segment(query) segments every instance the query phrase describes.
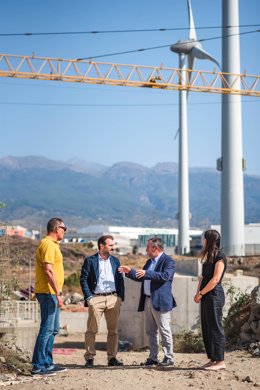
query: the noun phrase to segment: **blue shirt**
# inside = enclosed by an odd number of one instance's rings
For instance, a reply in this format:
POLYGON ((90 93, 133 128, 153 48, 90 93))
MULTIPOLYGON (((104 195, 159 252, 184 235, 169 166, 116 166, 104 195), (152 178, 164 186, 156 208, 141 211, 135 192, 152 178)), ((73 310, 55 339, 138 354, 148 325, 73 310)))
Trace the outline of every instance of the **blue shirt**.
MULTIPOLYGON (((144 294, 148 296, 151 296, 150 286, 151 282, 150 280, 144 280, 144 294)), ((148 266, 148 270, 154 270, 158 261, 161 256, 163 252, 162 252, 155 258, 151 259, 151 262, 149 268, 148 266)))
POLYGON ((112 292, 116 291, 115 282, 113 271, 110 260, 110 256, 108 259, 104 260, 99 253, 99 276, 96 287, 94 293, 103 293, 112 292))

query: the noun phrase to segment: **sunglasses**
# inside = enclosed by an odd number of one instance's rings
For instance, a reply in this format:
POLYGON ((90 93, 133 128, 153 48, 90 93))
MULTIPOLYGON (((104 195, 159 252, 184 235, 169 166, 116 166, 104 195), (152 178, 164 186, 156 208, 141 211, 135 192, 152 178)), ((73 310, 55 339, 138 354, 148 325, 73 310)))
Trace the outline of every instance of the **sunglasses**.
POLYGON ((65 233, 67 231, 67 227, 65 226, 58 226, 58 228, 60 228, 64 230, 65 233))

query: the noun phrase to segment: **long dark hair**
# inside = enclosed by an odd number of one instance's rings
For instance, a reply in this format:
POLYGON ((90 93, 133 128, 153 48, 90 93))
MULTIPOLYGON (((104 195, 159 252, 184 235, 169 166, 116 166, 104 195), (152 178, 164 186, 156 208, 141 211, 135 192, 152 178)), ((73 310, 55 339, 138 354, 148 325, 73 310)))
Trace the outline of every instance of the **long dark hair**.
POLYGON ((200 260, 205 263, 212 264, 214 260, 215 256, 216 256, 220 249, 220 241, 221 237, 219 232, 215 230, 206 230, 204 234, 204 238, 206 241, 206 243, 199 255, 200 260))

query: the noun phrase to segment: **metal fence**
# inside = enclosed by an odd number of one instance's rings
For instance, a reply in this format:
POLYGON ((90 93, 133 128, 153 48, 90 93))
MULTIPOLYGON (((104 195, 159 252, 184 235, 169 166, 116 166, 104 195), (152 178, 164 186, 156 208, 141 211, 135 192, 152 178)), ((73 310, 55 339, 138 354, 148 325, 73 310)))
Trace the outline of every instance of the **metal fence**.
POLYGON ((0 328, 9 327, 15 327, 21 324, 25 325, 27 323, 35 323, 39 322, 39 306, 37 301, 21 301, 8 300, 0 302, 0 328))

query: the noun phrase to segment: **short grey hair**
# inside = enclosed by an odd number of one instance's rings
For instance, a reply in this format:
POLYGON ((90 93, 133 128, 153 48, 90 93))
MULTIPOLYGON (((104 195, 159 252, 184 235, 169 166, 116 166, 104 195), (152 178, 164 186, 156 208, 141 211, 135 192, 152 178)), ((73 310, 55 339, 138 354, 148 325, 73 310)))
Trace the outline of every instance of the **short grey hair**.
POLYGON ((57 227, 62 223, 64 223, 64 222, 61 218, 55 217, 54 217, 50 219, 47 224, 47 233, 49 233, 54 232, 57 227))
POLYGON ((152 244, 153 248, 154 248, 158 247, 157 248, 163 251, 164 247, 164 243, 162 239, 160 237, 154 236, 156 237, 152 237, 148 239, 148 241, 152 242, 152 244))

